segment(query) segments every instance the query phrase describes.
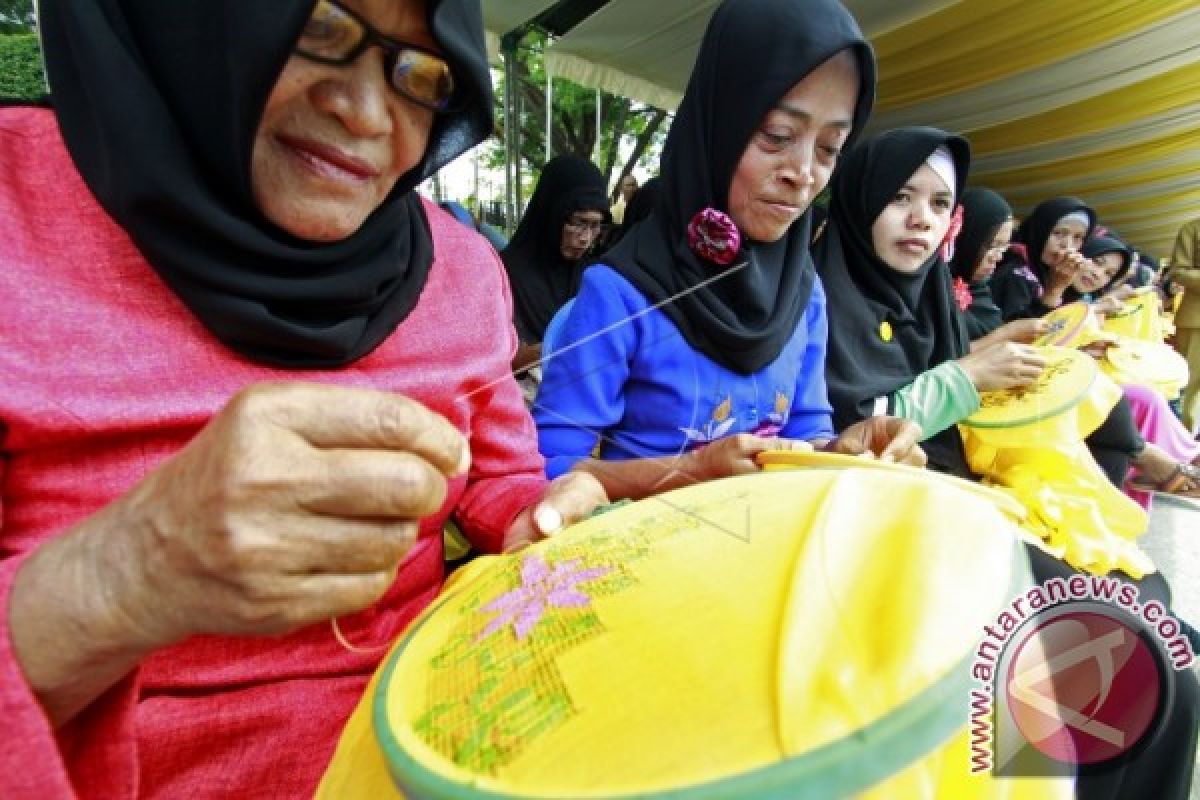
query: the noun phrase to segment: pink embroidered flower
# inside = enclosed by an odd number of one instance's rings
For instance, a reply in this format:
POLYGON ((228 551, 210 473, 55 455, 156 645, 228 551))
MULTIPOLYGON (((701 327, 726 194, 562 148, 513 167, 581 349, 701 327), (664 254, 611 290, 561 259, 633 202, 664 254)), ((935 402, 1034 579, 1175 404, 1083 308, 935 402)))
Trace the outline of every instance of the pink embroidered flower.
POLYGON ((944 261, 948 262, 953 258, 956 240, 962 229, 963 223, 963 207, 961 204, 956 206, 950 221, 950 224, 941 244, 941 256, 944 261))
POLYGON ((960 311, 965 312, 971 305, 973 301, 973 297, 969 287, 961 277, 955 277, 953 283, 953 288, 958 307, 960 311))
POLYGON ((729 265, 737 256, 741 245, 740 233, 736 225, 728 215, 710 207, 698 212, 692 219, 687 229, 689 247, 700 257, 721 266, 729 265))
POLYGON ((577 584, 594 580, 609 573, 612 568, 604 567, 580 570, 577 559, 557 564, 552 568, 534 554, 523 559, 521 567, 522 585, 483 606, 481 612, 500 612, 482 631, 475 641, 479 641, 512 623, 517 640, 523 640, 542 618, 548 607, 582 607, 590 604, 592 598, 575 588, 577 584))

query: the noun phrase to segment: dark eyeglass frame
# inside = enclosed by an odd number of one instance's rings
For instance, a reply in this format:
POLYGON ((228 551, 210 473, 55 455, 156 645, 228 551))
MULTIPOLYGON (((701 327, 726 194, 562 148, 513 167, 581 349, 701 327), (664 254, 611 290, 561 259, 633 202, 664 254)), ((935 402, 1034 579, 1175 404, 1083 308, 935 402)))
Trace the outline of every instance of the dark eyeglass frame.
POLYGON ((610 221, 603 219, 596 221, 580 221, 569 216, 563 223, 563 227, 570 230, 575 233, 586 233, 595 236, 603 234, 611 225, 610 221))
POLYGON ((313 62, 335 66, 345 66, 352 63, 371 46, 379 46, 384 52, 383 68, 388 86, 405 99, 435 113, 451 113, 462 109, 463 103, 455 81, 455 90, 443 105, 437 105, 412 95, 399 88, 392 79, 396 64, 401 54, 407 51, 414 51, 437 59, 445 63, 453 78, 454 72, 453 67, 445 57, 430 48, 388 37, 375 28, 360 15, 335 0, 317 0, 313 7, 314 12, 321 1, 327 3, 357 23, 362 31, 361 37, 345 56, 335 58, 315 54, 304 50, 298 45, 293 49, 297 54, 313 62))

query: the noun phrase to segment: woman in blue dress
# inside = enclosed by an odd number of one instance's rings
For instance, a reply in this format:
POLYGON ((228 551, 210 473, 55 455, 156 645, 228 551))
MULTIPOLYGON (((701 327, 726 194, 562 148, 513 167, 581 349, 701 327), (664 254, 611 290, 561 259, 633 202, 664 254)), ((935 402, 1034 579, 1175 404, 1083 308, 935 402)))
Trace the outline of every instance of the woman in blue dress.
POLYGON ((836 0, 729 0, 714 13, 661 160, 662 196, 652 213, 597 264, 584 271, 580 292, 556 332, 558 351, 547 361, 533 413, 550 476, 576 469, 594 473, 614 498, 639 498, 688 483, 755 471, 755 454, 768 449, 811 446, 849 454, 868 453, 884 459, 923 463, 916 427, 894 418, 873 418, 835 435, 824 377, 826 334, 825 297, 809 253, 811 200, 826 186, 840 153, 861 130, 874 100, 875 66, 872 51, 851 16, 836 0))

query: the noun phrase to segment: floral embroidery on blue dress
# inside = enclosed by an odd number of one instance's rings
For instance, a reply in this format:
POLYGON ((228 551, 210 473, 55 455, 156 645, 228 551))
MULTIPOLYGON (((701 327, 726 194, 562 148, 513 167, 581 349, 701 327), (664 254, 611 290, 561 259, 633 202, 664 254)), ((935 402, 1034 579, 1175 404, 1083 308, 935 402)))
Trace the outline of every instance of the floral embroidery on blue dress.
POLYGON ((548 477, 555 478, 573 468, 582 459, 623 460, 673 456, 735 434, 747 433, 801 440, 832 438, 832 423, 824 376, 824 359, 827 328, 824 293, 818 280, 805 315, 776 360, 752 374, 741 374, 725 368, 691 346, 663 310, 653 308, 637 288, 606 265, 594 265, 585 270, 579 292, 560 328, 558 349, 547 363, 533 413, 548 477))
POLYGON ((732 414, 732 396, 727 396, 717 407, 712 414, 710 420, 700 429, 685 427, 679 428, 686 435, 688 448, 695 448, 713 442, 728 434, 737 421, 737 417, 732 414))
POLYGON ((776 389, 773 410, 767 414, 761 424, 751 432, 755 435, 765 437, 771 437, 779 435, 788 422, 791 403, 790 398, 783 392, 776 389))

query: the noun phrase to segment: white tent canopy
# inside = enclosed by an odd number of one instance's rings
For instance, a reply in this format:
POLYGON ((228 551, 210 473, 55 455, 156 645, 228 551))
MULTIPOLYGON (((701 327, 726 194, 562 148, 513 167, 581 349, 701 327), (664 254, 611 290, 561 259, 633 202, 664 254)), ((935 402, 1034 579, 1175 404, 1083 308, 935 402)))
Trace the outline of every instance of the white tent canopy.
MULTIPOLYGON (((1102 220, 1138 246, 1164 256, 1179 225, 1200 213, 1200 93, 1200 2, 1187 0, 843 0, 874 44, 879 62, 879 91, 871 130, 907 124, 933 124, 968 136, 975 152, 971 182, 1000 190, 1021 215, 1042 199, 1059 194, 1075 194, 1095 206, 1102 220)), ((556 75, 668 109, 677 106, 708 20, 719 0, 612 0, 552 45, 546 62, 556 75)), ((550 5, 496 0, 499 5, 550 5)))
POLYGON ((494 62, 498 57, 500 37, 524 24, 555 4, 555 0, 483 0, 483 14, 489 52, 494 62))
MULTIPOLYGON (((662 108, 673 109, 678 105, 706 26, 719 0, 613 0, 556 42, 549 52, 548 62, 556 73, 582 84, 625 96, 662 108)), ((875 36, 951 5, 956 0, 919 0, 903 3, 896 0, 845 0, 867 36, 875 36)))

